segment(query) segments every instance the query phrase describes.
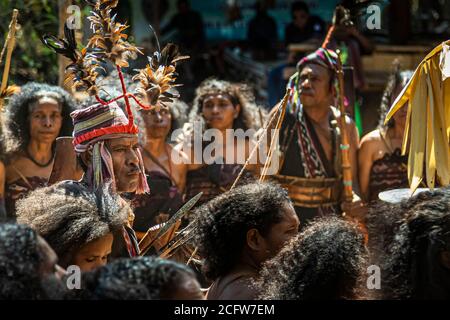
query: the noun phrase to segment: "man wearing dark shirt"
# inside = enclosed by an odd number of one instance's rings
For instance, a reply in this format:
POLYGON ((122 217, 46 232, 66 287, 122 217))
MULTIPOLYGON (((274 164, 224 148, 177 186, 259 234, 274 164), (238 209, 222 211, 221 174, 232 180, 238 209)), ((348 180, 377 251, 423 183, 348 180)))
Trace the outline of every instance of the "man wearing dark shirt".
POLYGON ((293 43, 300 43, 308 40, 316 36, 323 35, 325 27, 324 22, 318 17, 314 16, 310 16, 308 7, 305 3, 301 1, 297 1, 292 4, 291 9, 293 21, 285 27, 285 40, 286 46, 293 43))
POLYGON ((204 32, 204 27, 202 18, 200 14, 190 8, 189 0, 178 0, 177 7, 178 5, 178 13, 173 16, 169 24, 162 29, 162 33, 173 30, 177 31, 177 35, 178 41, 177 41, 184 50, 193 51, 201 50, 203 48, 205 39, 204 32))
POLYGON ((267 13, 267 7, 265 3, 260 1, 255 4, 256 15, 249 21, 248 28, 248 41, 253 53, 253 58, 257 60, 266 60, 275 59, 276 55, 276 46, 278 38, 276 21, 267 13))

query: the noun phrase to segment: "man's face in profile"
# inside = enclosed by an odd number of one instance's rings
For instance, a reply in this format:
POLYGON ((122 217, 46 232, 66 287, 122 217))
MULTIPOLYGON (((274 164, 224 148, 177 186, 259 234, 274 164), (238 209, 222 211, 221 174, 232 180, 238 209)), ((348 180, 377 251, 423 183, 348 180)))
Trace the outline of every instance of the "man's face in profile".
POLYGON ((139 145, 137 136, 131 136, 133 137, 128 137, 112 139, 107 141, 107 145, 112 157, 113 167, 117 191, 118 193, 131 192, 135 192, 138 186, 140 172, 138 152, 139 145))

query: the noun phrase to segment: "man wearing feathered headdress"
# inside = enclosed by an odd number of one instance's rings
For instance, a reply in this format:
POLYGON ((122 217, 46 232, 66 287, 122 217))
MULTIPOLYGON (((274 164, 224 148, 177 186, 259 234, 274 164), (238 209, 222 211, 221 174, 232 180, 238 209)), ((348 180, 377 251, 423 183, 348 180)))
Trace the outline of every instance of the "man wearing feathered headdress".
POLYGON ((117 103, 113 102, 107 105, 98 103, 83 109, 75 111, 71 115, 74 125, 73 142, 76 153, 85 172, 83 180, 92 188, 96 189, 107 181, 111 181, 113 190, 119 193, 130 192, 143 193, 149 191, 144 174, 142 158, 138 146, 138 129, 134 123, 130 123, 127 117, 117 103))
MULTIPOLYGON (((141 81, 140 88, 150 96, 151 106, 144 105, 132 94, 127 91, 121 68, 128 66, 127 59, 134 58, 140 50, 126 41, 126 35, 121 32, 128 27, 115 21, 115 17, 111 17, 111 9, 117 6, 118 0, 93 0, 88 2, 94 7, 89 20, 94 33, 85 49, 78 51, 73 30, 65 26, 65 40, 46 35, 43 40, 46 45, 73 61, 66 69, 66 83, 70 83, 75 89, 84 90, 96 98, 97 103, 71 113, 74 125, 73 138, 73 145, 77 156, 77 160, 84 173, 80 183, 85 184, 94 191, 101 189, 106 184, 110 184, 113 192, 142 194, 149 192, 143 162, 138 143, 138 128, 135 124, 129 100, 133 98, 140 107, 151 110, 159 102, 170 102, 174 95, 168 92, 175 82, 175 66, 174 61, 178 58, 176 45, 155 54, 149 61, 149 65, 136 78, 141 81), (98 71, 107 59, 116 66, 122 89, 122 95, 109 101, 104 101, 98 96, 99 90, 96 84, 98 71), (122 99, 125 103, 125 113, 119 106, 116 101, 122 99)), ((140 253, 135 233, 131 227, 134 216, 131 211, 129 222, 125 224, 122 234, 129 256, 136 256, 140 253)))
MULTIPOLYGON (((124 113, 117 103, 113 102, 106 105, 98 103, 83 109, 75 111, 71 115, 74 124, 73 143, 80 164, 84 172, 82 181, 95 191, 106 183, 110 183, 113 191, 119 193, 135 193, 140 194, 149 192, 143 162, 138 143, 138 128, 124 113)), ((131 222, 125 227, 127 232, 124 236, 130 256, 135 256, 139 253, 136 236, 132 230, 131 222)))
MULTIPOLYGON (((344 185, 342 159, 340 149, 342 145, 341 129, 338 125, 340 114, 336 106, 336 88, 338 55, 334 51, 327 49, 323 46, 298 62, 296 74, 290 78, 288 86, 288 103, 286 109, 286 114, 282 123, 279 137, 281 157, 279 171, 275 178, 288 190, 302 224, 319 215, 341 213, 344 200, 343 193, 344 185)), ((357 161, 356 157, 359 139, 355 125, 351 119, 345 116, 345 124, 349 139, 349 155, 352 174, 353 190, 358 191, 357 168, 357 161)), ((279 110, 277 105, 272 112, 279 110)))

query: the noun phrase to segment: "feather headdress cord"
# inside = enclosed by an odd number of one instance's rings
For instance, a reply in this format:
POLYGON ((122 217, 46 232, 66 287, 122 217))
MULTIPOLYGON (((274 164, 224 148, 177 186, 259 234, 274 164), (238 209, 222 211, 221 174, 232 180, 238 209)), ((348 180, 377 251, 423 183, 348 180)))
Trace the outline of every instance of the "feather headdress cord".
POLYGON ((0 112, 3 108, 3 100, 6 98, 19 91, 19 88, 16 86, 8 86, 8 81, 11 59, 15 44, 15 35, 17 28, 17 20, 19 11, 14 8, 11 21, 9 27, 9 31, 3 48, 0 57, 0 65, 4 55, 6 49, 6 57, 4 69, 2 77, 2 81, 0 87, 0 112))
POLYGON ((349 27, 354 25, 353 24, 350 14, 350 11, 344 7, 340 5, 338 5, 335 10, 333 16, 332 20, 332 24, 328 31, 323 43, 321 47, 325 49, 327 47, 336 28, 336 27, 343 26, 349 27))
POLYGON ((407 104, 407 113, 402 150, 403 155, 408 153, 408 177, 411 191, 414 192, 424 180, 428 187, 434 188, 436 181, 442 186, 450 185, 450 150, 448 146, 450 139, 450 78, 443 79, 443 63, 450 63, 449 53, 450 39, 433 49, 422 61, 414 72, 414 74, 393 103, 385 119, 386 123, 402 107, 407 104))

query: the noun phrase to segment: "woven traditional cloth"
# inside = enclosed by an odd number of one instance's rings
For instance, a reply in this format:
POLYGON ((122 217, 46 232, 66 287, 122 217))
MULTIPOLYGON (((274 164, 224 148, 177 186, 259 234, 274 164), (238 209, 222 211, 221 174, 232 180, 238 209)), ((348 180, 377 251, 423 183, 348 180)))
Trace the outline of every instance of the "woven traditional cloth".
POLYGON ((289 96, 287 108, 287 112, 292 113, 297 119, 297 126, 300 150, 303 161, 304 170, 306 178, 325 177, 327 176, 326 171, 310 135, 310 130, 306 124, 306 121, 300 99, 299 84, 299 74, 306 64, 317 64, 331 70, 333 76, 335 73, 338 56, 334 51, 328 49, 321 48, 300 60, 298 64, 297 63, 298 72, 290 78, 287 88, 289 89, 289 96))

